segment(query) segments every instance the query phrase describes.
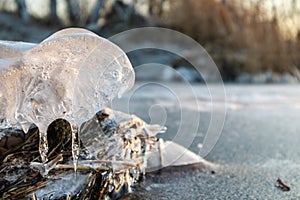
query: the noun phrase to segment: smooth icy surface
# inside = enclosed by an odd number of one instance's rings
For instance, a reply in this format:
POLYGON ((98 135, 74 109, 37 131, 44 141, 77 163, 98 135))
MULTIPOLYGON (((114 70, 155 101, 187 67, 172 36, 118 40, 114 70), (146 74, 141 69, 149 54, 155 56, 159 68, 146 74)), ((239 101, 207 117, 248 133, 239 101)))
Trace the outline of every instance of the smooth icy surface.
MULTIPOLYGON (((215 174, 207 173, 196 170, 187 170, 183 168, 175 172, 154 174, 146 178, 145 186, 146 190, 140 190, 126 199, 231 199, 235 200, 244 199, 300 199, 299 173, 300 167, 300 128, 299 124, 300 108, 300 85, 233 85, 225 85, 226 99, 218 92, 219 100, 212 105, 217 106, 226 102, 227 113, 225 124, 220 138, 213 150, 205 159, 219 165, 219 169, 215 169, 215 174), (275 187, 277 178, 281 178, 291 189, 288 193, 275 187)), ((149 87, 136 92, 134 98, 130 97, 130 111, 136 113, 143 119, 147 121, 155 121, 155 113, 161 113, 159 109, 149 115, 149 107, 159 104, 166 111, 167 119, 164 124, 168 127, 168 131, 160 136, 165 139, 173 139, 181 121, 183 126, 190 126, 190 120, 180 120, 181 113, 174 99, 165 95, 163 90, 149 87)), ((170 84, 163 84, 171 88, 176 94, 181 93, 185 97, 181 103, 182 109, 189 113, 200 112, 199 128, 192 144, 189 149, 196 153, 200 152, 197 144, 202 142, 208 126, 211 115, 211 104, 209 94, 205 85, 193 85, 197 95, 197 100, 200 106, 197 110, 191 104, 193 96, 185 90, 182 83, 170 84)), ((123 95, 125 99, 116 99, 115 109, 122 108, 121 104, 130 96, 123 95)), ((137 87, 143 84, 139 83, 137 87)))

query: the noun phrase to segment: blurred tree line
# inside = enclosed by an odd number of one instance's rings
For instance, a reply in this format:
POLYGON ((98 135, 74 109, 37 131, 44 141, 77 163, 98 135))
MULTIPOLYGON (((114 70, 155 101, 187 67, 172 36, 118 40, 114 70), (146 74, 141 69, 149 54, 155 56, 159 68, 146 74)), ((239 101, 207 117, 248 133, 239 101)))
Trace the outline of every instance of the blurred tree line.
POLYGON ((284 73, 300 76, 300 2, 293 0, 289 1, 255 0, 242 1, 238 0, 58 0, 0 0, 0 9, 17 13, 27 24, 34 19, 48 25, 64 27, 69 26, 76 26, 85 27, 97 32, 106 31, 113 33, 135 27, 154 25, 169 27, 180 31, 194 38, 210 53, 220 69, 223 76, 230 80, 235 80, 240 73, 258 74, 263 72, 284 73))
POLYGON ((163 12, 163 7, 166 1, 167 0, 58 0, 0 0, 0 10, 10 11, 16 13, 26 22, 28 22, 33 19, 56 25, 67 26, 86 26, 90 24, 95 24, 102 25, 100 20, 107 20, 110 18, 118 18, 118 20, 127 23, 138 23, 135 18, 147 18, 151 16, 161 16, 163 12))
POLYGON ((172 26, 196 39, 199 43, 203 45, 217 63, 223 76, 229 80, 235 80, 241 73, 253 74, 257 74, 266 72, 276 74, 281 74, 285 73, 290 74, 296 77, 300 80, 299 72, 300 66, 300 2, 294 1, 282 1, 254 0, 250 1, 226 0, 213 1, 201 0, 182 0, 180 1, 172 0, 172 6, 167 17, 167 23, 172 26))

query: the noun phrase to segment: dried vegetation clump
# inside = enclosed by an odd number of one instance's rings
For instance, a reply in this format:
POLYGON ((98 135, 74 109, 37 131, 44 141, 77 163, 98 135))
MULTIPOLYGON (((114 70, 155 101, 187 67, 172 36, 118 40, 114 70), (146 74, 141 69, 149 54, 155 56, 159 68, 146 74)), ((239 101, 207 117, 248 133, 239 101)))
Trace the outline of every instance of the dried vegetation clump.
MULTIPOLYGON (((75 172, 72 158, 71 127, 67 120, 59 119, 55 120, 48 128, 47 139, 49 143, 49 147, 48 162, 43 163, 39 154, 39 132, 37 128, 30 129, 28 134, 21 139, 16 138, 16 132, 7 133, 5 137, 0 139, 0 186, 0 199, 100 199, 116 199, 128 192, 144 178, 147 164, 147 156, 155 147, 157 140, 155 135, 162 127, 157 128, 154 130, 152 126, 147 124, 138 117, 124 114, 107 108, 97 113, 95 117, 85 123, 82 128, 84 133, 81 138, 81 145, 77 170, 75 172), (13 138, 18 139, 18 145, 8 147, 9 139, 13 138)), ((18 135, 22 136, 21 131, 18 135)))
POLYGON ((289 73, 295 76, 295 71, 300 68, 300 42, 299 38, 292 36, 288 30, 281 26, 282 20, 282 16, 278 16, 278 13, 267 14, 261 3, 254 3, 250 6, 245 6, 245 2, 235 1, 226 1, 188 0, 174 1, 170 2, 170 10, 164 14, 166 23, 170 26, 196 39, 212 56, 224 77, 234 80, 238 74, 245 72, 252 74, 270 71, 276 73, 289 73))

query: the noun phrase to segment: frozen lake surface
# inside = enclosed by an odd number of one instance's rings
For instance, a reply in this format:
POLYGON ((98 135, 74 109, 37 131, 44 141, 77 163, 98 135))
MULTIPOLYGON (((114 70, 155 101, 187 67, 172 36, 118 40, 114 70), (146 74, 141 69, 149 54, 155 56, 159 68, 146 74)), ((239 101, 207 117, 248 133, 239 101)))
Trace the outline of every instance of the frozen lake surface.
POLYGON ((300 85, 225 85, 226 98, 221 87, 216 84, 210 87, 214 97, 213 103, 205 85, 193 85, 194 94, 182 83, 148 83, 137 83, 131 94, 127 94, 121 99, 116 100, 113 104, 112 108, 127 111, 136 114, 148 122, 164 124, 168 127, 167 133, 160 136, 165 139, 173 140, 181 127, 189 141, 192 137, 192 142, 187 148, 199 154, 198 144, 202 143, 208 129, 212 114, 213 106, 216 110, 226 108, 226 115, 221 135, 213 149, 205 158, 210 161, 221 166, 213 173, 184 168, 171 172, 163 172, 159 174, 151 174, 137 191, 131 194, 127 198, 148 199, 300 199, 300 126, 299 122, 300 116, 300 85), (278 177, 290 187, 290 191, 285 192, 274 186, 278 177), (196 120, 192 119, 200 113, 198 122, 199 126, 196 133, 188 132, 188 127, 192 127, 196 120), (186 119, 186 112, 192 117, 186 119))

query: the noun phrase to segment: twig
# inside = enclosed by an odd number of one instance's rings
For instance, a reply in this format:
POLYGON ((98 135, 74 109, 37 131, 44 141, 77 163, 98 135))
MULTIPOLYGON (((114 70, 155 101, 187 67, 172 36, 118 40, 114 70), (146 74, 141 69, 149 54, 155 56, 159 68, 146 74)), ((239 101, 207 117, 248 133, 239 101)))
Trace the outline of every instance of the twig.
MULTIPOLYGON (((59 164, 55 167, 58 169, 74 169, 74 165, 63 164, 59 164)), ((87 171, 90 170, 94 170, 94 169, 88 166, 86 166, 78 165, 77 168, 77 170, 87 171)), ((105 167, 101 167, 97 168, 97 170, 101 170, 106 171, 110 169, 111 168, 105 167)))
POLYGON ((276 182, 278 183, 276 185, 274 185, 283 191, 290 191, 290 187, 284 183, 283 182, 279 177, 276 182))

